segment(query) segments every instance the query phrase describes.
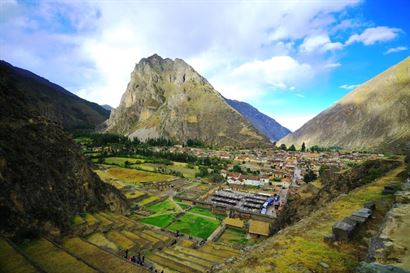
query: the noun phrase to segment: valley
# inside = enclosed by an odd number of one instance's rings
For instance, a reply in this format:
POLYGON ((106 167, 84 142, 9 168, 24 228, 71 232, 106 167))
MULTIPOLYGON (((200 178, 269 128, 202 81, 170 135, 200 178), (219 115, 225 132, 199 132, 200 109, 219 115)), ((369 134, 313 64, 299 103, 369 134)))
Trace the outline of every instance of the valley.
MULTIPOLYGON (((247 103, 226 98, 189 64, 182 59, 171 59, 154 54, 139 60, 132 69, 127 86, 117 108, 90 102, 31 72, 0 61, 0 273, 36 272, 41 273, 80 272, 116 273, 129 272, 154 273, 251 273, 337 273, 347 272, 370 273, 405 273, 410 271, 409 250, 410 156, 409 100, 410 96, 410 57, 406 58, 348 93, 344 97, 293 132, 247 103)), ((283 82, 269 82, 267 89, 278 88, 283 92, 299 92, 296 86, 288 86, 283 82)), ((240 75, 262 64, 258 61, 234 71, 231 76, 240 75)), ((304 99, 303 94, 295 93, 296 98, 304 99)), ((284 56, 277 56, 283 61, 290 61, 284 56)), ((292 61, 284 66, 298 65, 292 61)), ((95 93, 85 89, 77 92, 95 93)), ((258 78, 268 76, 258 72, 258 78)))

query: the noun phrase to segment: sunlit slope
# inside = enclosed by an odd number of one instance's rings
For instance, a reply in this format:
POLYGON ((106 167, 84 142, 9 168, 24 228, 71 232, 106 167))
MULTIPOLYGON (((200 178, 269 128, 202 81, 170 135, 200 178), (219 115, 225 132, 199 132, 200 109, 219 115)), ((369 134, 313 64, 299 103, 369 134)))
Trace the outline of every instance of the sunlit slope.
POLYGON ((304 141, 307 146, 317 145, 324 146, 339 146, 349 149, 361 149, 402 150, 410 147, 410 57, 363 84, 347 95, 338 102, 308 122, 298 130, 279 141, 280 143, 301 145, 304 141))

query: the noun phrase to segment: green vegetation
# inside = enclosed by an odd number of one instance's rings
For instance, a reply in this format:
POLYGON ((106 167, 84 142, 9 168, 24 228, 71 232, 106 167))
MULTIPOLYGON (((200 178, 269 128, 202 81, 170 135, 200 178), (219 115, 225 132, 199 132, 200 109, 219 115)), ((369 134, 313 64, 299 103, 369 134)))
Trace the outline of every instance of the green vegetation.
POLYGON ((176 212, 176 207, 174 203, 169 199, 167 199, 163 201, 146 207, 147 210, 155 214, 162 214, 172 212, 176 212))
POLYGON ((229 243, 227 244, 236 245, 244 245, 248 244, 249 240, 246 237, 246 232, 244 232, 244 231, 232 228, 226 228, 222 235, 221 236, 218 240, 220 242, 229 243))
POLYGON ((204 208, 195 206, 190 209, 192 210, 189 210, 189 212, 202 215, 210 217, 215 217, 215 216, 211 211, 210 209, 206 208, 204 208))
POLYGON ((201 217, 202 216, 197 216, 192 214, 186 213, 182 217, 178 218, 175 222, 168 226, 168 230, 169 229, 176 232, 177 231, 181 232, 181 233, 204 239, 207 239, 215 230, 219 225, 219 221, 201 217))
POLYGON ((176 215, 177 214, 161 214, 163 215, 152 216, 143 218, 139 221, 142 223, 151 225, 156 226, 162 228, 164 228, 171 224, 176 215))
POLYGON ((304 176, 304 182, 306 182, 306 183, 314 181, 316 178, 317 180, 317 175, 312 171, 314 170, 308 169, 305 175, 304 176))

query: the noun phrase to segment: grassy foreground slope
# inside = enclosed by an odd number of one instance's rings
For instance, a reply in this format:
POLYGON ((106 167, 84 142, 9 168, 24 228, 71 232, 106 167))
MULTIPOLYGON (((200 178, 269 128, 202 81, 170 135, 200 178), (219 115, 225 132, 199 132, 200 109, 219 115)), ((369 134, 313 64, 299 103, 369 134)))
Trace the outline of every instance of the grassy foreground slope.
MULTIPOLYGON (((392 196, 382 195, 383 187, 390 182, 399 180, 397 175, 405 169, 404 165, 400 165, 382 177, 373 182, 358 188, 345 195, 338 198, 333 202, 322 208, 303 220, 290 227, 283 230, 263 243, 257 248, 234 264, 223 268, 221 272, 250 272, 254 273, 271 272, 279 272, 283 273, 290 272, 314 272, 351 272, 357 265, 360 259, 367 250, 366 240, 356 240, 350 243, 340 243, 337 245, 328 245, 323 241, 323 237, 330 233, 333 224, 337 221, 342 219, 361 207, 368 201, 375 201, 377 205, 375 214, 375 218, 382 218, 390 206, 389 205, 393 200, 392 196)), ((370 222, 369 228, 375 223, 370 222)))

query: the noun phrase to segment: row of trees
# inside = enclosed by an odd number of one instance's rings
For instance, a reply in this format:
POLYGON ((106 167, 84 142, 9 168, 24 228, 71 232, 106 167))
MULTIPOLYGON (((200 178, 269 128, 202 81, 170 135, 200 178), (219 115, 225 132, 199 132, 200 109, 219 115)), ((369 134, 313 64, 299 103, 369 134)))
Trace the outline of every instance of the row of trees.
MULTIPOLYGON (((330 152, 341 151, 342 149, 342 147, 337 146, 325 147, 321 147, 317 145, 312 146, 309 148, 308 149, 303 141, 300 151, 303 152, 311 151, 309 152, 330 152)), ((293 143, 289 148, 284 144, 281 144, 279 147, 279 149, 286 151, 298 151, 293 143)))

